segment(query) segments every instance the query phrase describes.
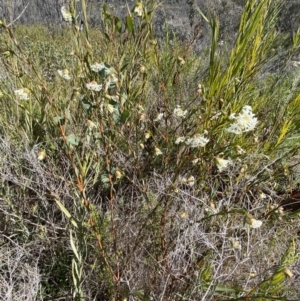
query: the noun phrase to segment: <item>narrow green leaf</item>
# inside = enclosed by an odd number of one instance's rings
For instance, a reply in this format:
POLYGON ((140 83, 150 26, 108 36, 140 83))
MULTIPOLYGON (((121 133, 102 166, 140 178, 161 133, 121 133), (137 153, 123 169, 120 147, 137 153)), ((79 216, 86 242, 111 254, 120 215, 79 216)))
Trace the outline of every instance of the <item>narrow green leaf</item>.
POLYGON ((60 210, 61 210, 68 219, 70 219, 70 220, 74 227, 78 228, 77 222, 75 220, 70 213, 62 203, 56 198, 55 197, 55 201, 60 210))
POLYGON ((134 26, 134 21, 133 17, 129 16, 127 16, 126 19, 126 27, 127 31, 129 34, 133 32, 134 26))
POLYGON ((127 100, 127 95, 124 91, 124 93, 122 93, 121 98, 121 106, 123 106, 127 100))
POLYGON ((107 3, 103 4, 103 8, 101 9, 103 9, 103 13, 106 14, 107 14, 107 4, 105 4, 107 3))
POLYGON ((74 285, 75 287, 79 287, 78 286, 80 282, 78 275, 78 270, 76 261, 75 261, 73 257, 72 262, 72 273, 74 285))
POLYGON ((198 12, 203 18, 207 23, 210 23, 208 19, 196 4, 195 8, 196 6, 196 9, 198 12))
POLYGON ((117 17, 115 16, 114 22, 115 24, 115 28, 117 32, 121 33, 122 31, 122 24, 121 20, 117 17))
POLYGON ((73 252, 75 255, 78 261, 80 261, 78 253, 75 245, 73 240, 72 233, 70 230, 70 241, 71 247, 73 251, 73 252))

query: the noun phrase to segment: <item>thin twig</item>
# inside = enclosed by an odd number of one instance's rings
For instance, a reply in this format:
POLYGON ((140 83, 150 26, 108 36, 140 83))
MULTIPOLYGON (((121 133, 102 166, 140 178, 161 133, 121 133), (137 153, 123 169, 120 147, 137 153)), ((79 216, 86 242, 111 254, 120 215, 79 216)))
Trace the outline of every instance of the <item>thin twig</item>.
POLYGON ((9 27, 10 26, 18 20, 23 14, 27 8, 29 4, 29 1, 28 3, 23 10, 16 19, 11 22, 11 23, 5 26, 9 27))

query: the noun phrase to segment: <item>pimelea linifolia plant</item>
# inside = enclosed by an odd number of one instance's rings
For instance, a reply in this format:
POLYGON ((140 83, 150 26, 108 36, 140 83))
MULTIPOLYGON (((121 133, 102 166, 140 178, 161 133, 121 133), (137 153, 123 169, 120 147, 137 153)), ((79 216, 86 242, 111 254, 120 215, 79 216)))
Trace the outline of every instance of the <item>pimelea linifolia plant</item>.
MULTIPOLYGON (((1 213, 7 221, 0 226, 6 235, 2 240, 9 250, 25 248, 27 253, 37 253, 36 281, 40 281, 40 290, 32 289, 39 299, 59 298, 71 296, 76 300, 266 300, 294 297, 300 292, 295 284, 295 265, 298 259, 296 234, 299 221, 298 211, 289 212, 279 205, 284 192, 297 188, 298 182, 294 175, 298 152, 299 98, 296 78, 284 79, 285 62, 281 62, 282 74, 268 74, 268 65, 276 60, 277 51, 284 37, 276 27, 276 20, 281 7, 281 1, 246 1, 235 43, 223 49, 218 42, 220 25, 216 16, 205 14, 198 8, 199 16, 211 27, 211 42, 206 52, 199 58, 193 51, 193 42, 183 44, 168 32, 164 41, 156 40, 153 28, 153 16, 159 4, 155 1, 137 1, 122 20, 110 12, 107 5, 102 6, 102 31, 89 28, 85 0, 61 7, 61 13, 66 25, 62 35, 54 36, 53 43, 43 39, 44 29, 31 29, 37 35, 41 35, 41 41, 33 44, 26 26, 13 30, 2 21, 1 54, 6 79, 1 85, 1 167, 1 213), (83 18, 82 23, 77 19, 79 9, 83 18)), ((298 30, 286 54, 286 64, 299 46, 300 34, 298 30)), ((13 277, 14 270, 2 266, 9 276, 13 277)))

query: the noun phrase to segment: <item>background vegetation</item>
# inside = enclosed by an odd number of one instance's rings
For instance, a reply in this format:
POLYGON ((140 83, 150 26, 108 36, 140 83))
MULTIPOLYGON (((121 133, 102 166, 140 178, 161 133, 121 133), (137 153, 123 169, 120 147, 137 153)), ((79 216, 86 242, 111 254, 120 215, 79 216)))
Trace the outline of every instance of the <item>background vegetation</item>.
POLYGON ((209 46, 200 53, 194 51, 194 37, 183 43, 167 31, 163 39, 158 39, 154 33, 153 20, 158 3, 154 1, 137 2, 122 20, 103 5, 101 13, 102 31, 89 29, 85 1, 73 1, 60 12, 66 24, 61 30, 39 26, 19 26, 13 29, 2 19, 0 45, 2 63, 0 89, 0 177, 1 181, 0 204, 1 258, 0 295, 3 300, 278 300, 299 300, 299 209, 297 199, 299 180, 299 86, 300 76, 294 56, 299 49, 300 30, 289 35, 279 30, 278 21, 283 2, 274 0, 258 1, 250 0, 245 4, 234 44, 219 41, 222 25, 214 14, 205 14, 196 6, 197 14, 211 30, 209 46), (79 6, 84 26, 82 31, 77 10, 79 6), (286 67, 294 64, 294 69, 286 67))

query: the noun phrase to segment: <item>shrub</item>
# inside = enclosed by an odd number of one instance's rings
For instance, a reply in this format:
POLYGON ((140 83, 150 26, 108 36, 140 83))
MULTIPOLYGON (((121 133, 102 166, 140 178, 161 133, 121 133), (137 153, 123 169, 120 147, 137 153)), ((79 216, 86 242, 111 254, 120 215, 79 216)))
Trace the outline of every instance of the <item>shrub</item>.
MULTIPOLYGON (((284 73, 268 74, 270 66, 278 57, 277 52, 284 38, 276 28, 276 20, 281 7, 278 1, 247 1, 241 19, 236 41, 231 50, 218 44, 219 22, 215 16, 207 17, 198 9, 199 14, 212 29, 212 40, 208 49, 199 59, 190 45, 183 45, 176 41, 170 46, 168 34, 163 42, 156 40, 152 26, 152 19, 157 5, 156 1, 137 2, 123 21, 109 12, 105 4, 102 11, 103 33, 88 28, 83 0, 84 31, 78 25, 75 1, 62 11, 69 26, 63 37, 55 36, 53 41, 32 42, 30 38, 20 36, 26 28, 18 28, 15 33, 2 22, 1 58, 6 69, 7 79, 1 86, 1 168, 2 190, 1 209, 10 223, 9 227, 1 226, 20 247, 35 249, 27 241, 35 242, 43 260, 37 260, 42 276, 39 298, 46 299, 72 295, 75 300, 268 300, 297 295, 294 266, 298 263, 297 242, 298 212, 285 210, 279 204, 288 192, 297 188, 298 180, 295 174, 298 153, 299 97, 298 78, 292 76, 286 81, 284 73)), ((300 35, 297 31, 285 57, 287 63, 299 45, 300 35)), ((35 35, 43 34, 44 29, 38 29, 35 35)))

